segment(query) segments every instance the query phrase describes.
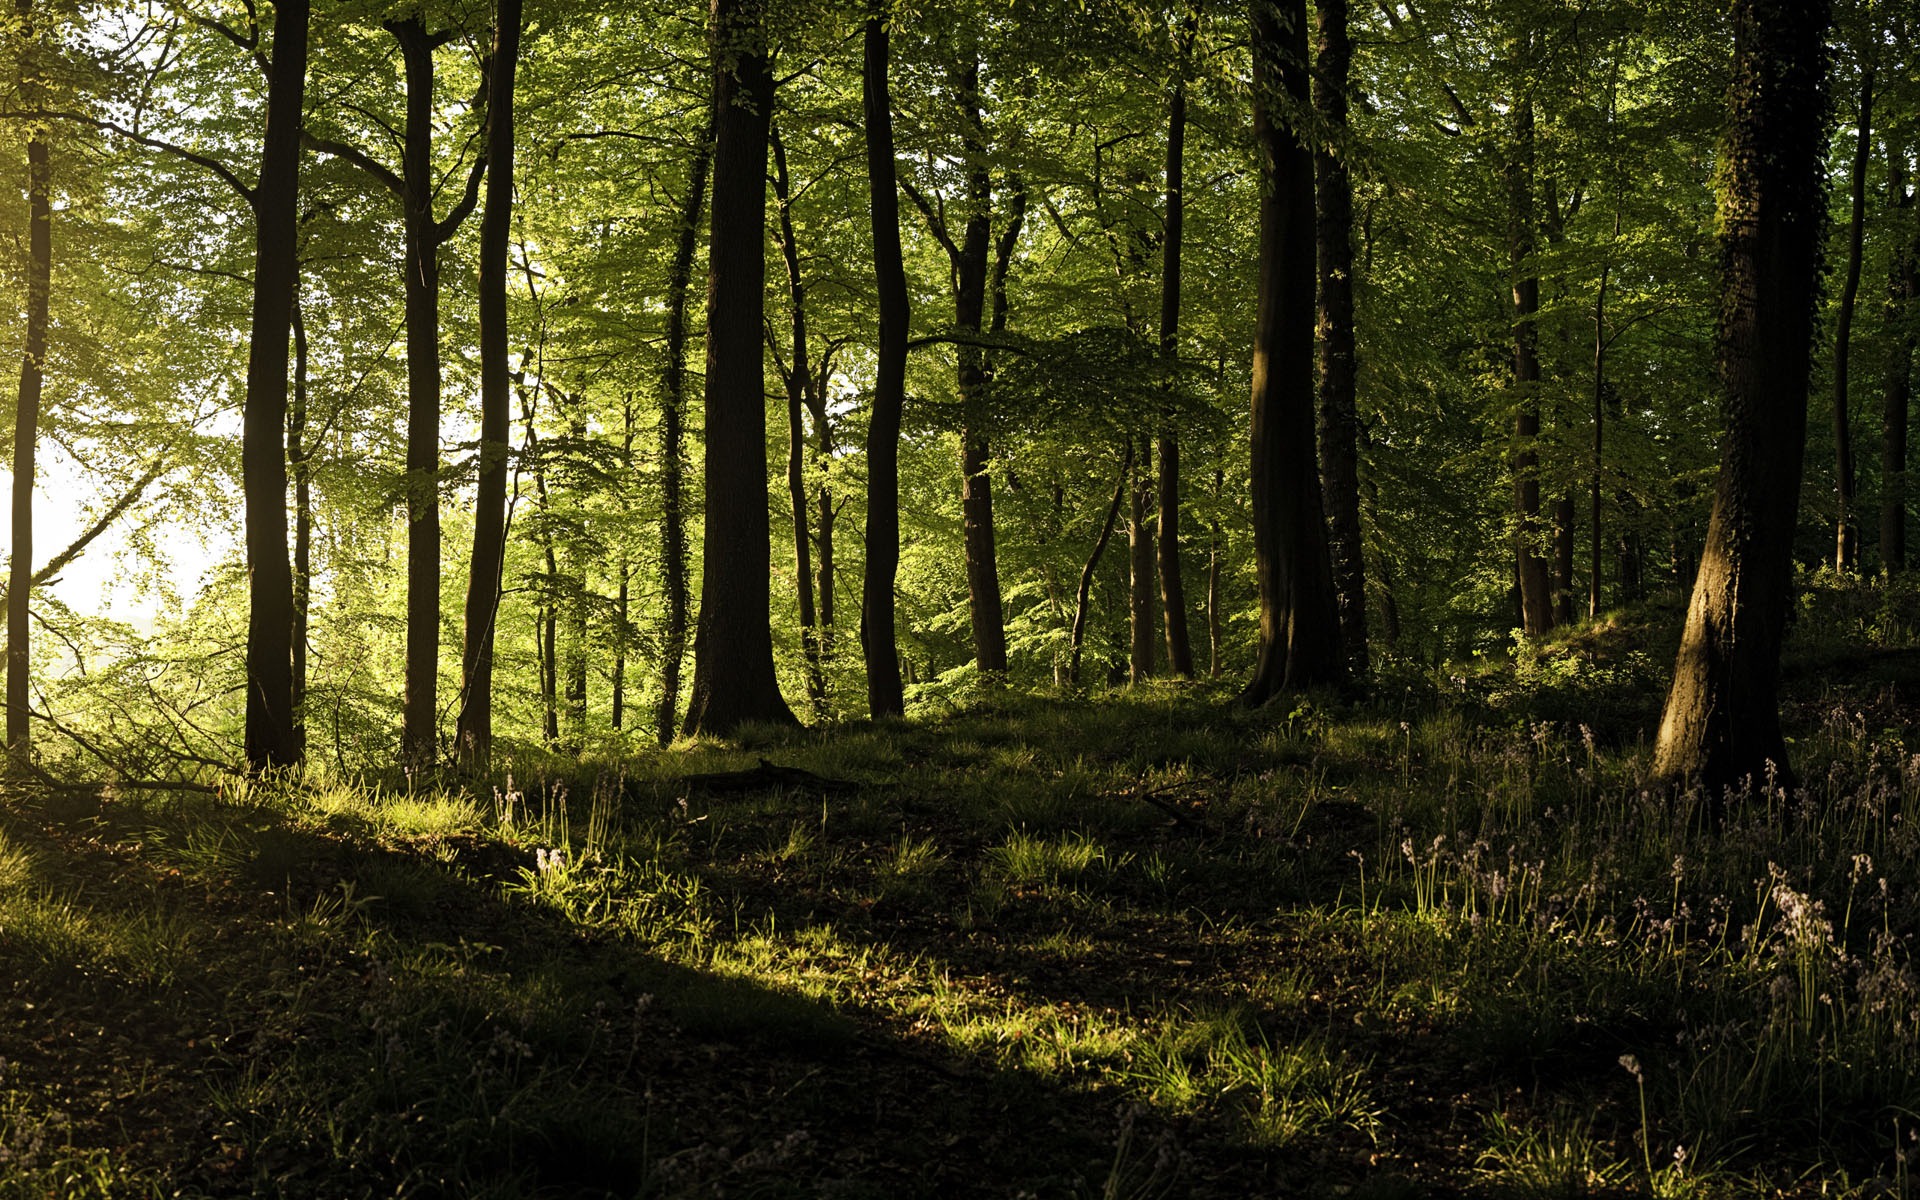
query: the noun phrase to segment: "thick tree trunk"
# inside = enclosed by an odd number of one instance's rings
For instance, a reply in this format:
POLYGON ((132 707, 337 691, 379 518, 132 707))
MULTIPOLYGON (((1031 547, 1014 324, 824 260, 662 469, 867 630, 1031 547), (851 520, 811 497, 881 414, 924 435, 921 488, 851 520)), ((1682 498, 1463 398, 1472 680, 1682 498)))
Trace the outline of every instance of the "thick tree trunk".
POLYGON ((1823 198, 1819 175, 1828 5, 1822 0, 1736 0, 1733 6, 1735 53, 1720 200, 1724 271, 1718 352, 1726 422, 1723 457, 1704 553, 1655 750, 1654 772, 1667 780, 1696 782, 1717 798, 1724 788, 1760 784, 1771 774, 1791 779, 1777 705, 1779 654, 1791 597, 1791 553, 1804 451, 1813 306, 1823 198))
POLYGON ((879 316, 876 377, 867 433, 866 559, 863 577, 861 631, 870 714, 876 718, 903 714, 904 702, 896 636, 894 592, 899 556, 898 453, 910 312, 899 230, 897 182, 889 83, 889 41, 881 1, 876 0, 864 30, 863 97, 871 222, 879 316))
POLYGON ((1541 552, 1543 541, 1537 444, 1541 427, 1538 396, 1540 373, 1535 320, 1539 305, 1539 282, 1535 272, 1533 186, 1534 154, 1534 120, 1531 102, 1522 102, 1515 108, 1513 140, 1507 171, 1509 209, 1508 241, 1512 284, 1513 382, 1516 398, 1514 469, 1517 577, 1523 630, 1529 637, 1546 633, 1555 623, 1549 562, 1541 552))
POLYGON ((786 153, 776 124, 770 127, 780 246, 787 277, 792 351, 785 382, 788 426, 786 476, 791 521, 800 632, 809 704, 816 720, 825 714, 825 684, 815 605, 809 519, 809 498, 806 483, 806 435, 802 413, 810 407, 808 390, 813 386, 807 342, 806 295, 791 212, 792 197, 786 153))
POLYGON ((522 0, 497 0, 494 45, 489 67, 487 143, 489 173, 481 222, 477 286, 480 370, 480 440, 474 508, 473 547, 464 609, 463 694, 456 730, 457 753, 464 768, 483 772, 489 764, 492 740, 492 673, 505 545, 505 517, 509 462, 510 389, 509 338, 506 292, 514 176, 514 95, 521 30, 522 0))
POLYGON ((666 295, 666 366, 662 389, 662 411, 659 429, 662 485, 661 550, 666 606, 661 655, 662 661, 661 691, 655 716, 657 739, 662 746, 670 743, 678 727, 681 673, 688 642, 689 614, 688 555, 684 502, 685 453, 683 420, 686 394, 686 315, 713 146, 713 125, 710 117, 691 162, 666 295))
POLYGON ((1147 522, 1147 515, 1154 503, 1154 484, 1148 443, 1143 439, 1140 448, 1132 453, 1132 462, 1128 531, 1129 561, 1129 682, 1141 683, 1155 674, 1155 654, 1160 632, 1156 627, 1153 605, 1156 579, 1154 538, 1147 522))
POLYGON ((245 751, 250 771, 263 772, 298 764, 292 677, 293 583, 288 557, 285 425, 288 387, 288 346, 297 269, 298 168, 308 44, 308 0, 281 0, 276 4, 265 131, 259 180, 253 194, 256 246, 242 457, 249 595, 245 751))
POLYGON ((1346 0, 1319 0, 1316 6, 1314 104, 1322 129, 1315 156, 1318 287, 1318 430, 1322 480, 1343 643, 1351 671, 1364 676, 1369 666, 1364 559, 1359 499, 1352 235, 1352 186, 1347 166, 1348 86, 1351 57, 1346 0))
POLYGON ((1835 566, 1843 572, 1858 568, 1859 534, 1856 512, 1855 466, 1850 415, 1849 381, 1851 333, 1859 285, 1865 225, 1866 180, 1872 149, 1871 133, 1875 72, 1871 61, 1862 68, 1855 152, 1852 163, 1850 226, 1848 232, 1848 253, 1837 315, 1833 369, 1833 395, 1836 456, 1835 488, 1837 505, 1835 566))
MULTIPOLYGON (((31 770, 30 692, 31 650, 30 612, 34 522, 33 501, 39 416, 48 337, 51 273, 50 151, 43 132, 29 134, 27 184, 29 215, 29 247, 26 324, 14 430, 11 525, 12 535, 7 606, 6 721, 9 762, 13 775, 24 776, 31 770)), ((16 0, 16 11, 23 23, 31 55, 31 0, 16 0)), ((31 98, 39 88, 32 68, 23 68, 22 91, 31 98)))
POLYGON ((762 334, 765 277, 764 240, 768 138, 774 91, 764 34, 765 0, 712 0, 711 16, 716 130, 709 263, 704 477, 706 498, 701 603, 695 643, 695 672, 684 731, 726 736, 747 722, 797 723, 779 689, 774 669, 770 623, 770 559, 762 334))
POLYGON ((1069 685, 1079 685, 1081 663, 1093 581, 1100 560, 1116 526, 1121 505, 1128 490, 1128 481, 1132 471, 1132 448, 1130 442, 1123 457, 1120 475, 1095 543, 1083 567, 1077 588, 1075 609, 1070 632, 1070 645, 1067 677, 1069 685))
POLYGON ((1575 504, 1570 495, 1562 495, 1556 499, 1553 511, 1553 579, 1555 624, 1560 625, 1570 624, 1575 619, 1574 598, 1575 523, 1576 519, 1575 504))
POLYGON ((1303 140, 1278 120, 1268 96, 1283 88, 1295 113, 1307 111, 1309 96, 1305 0, 1254 0, 1251 19, 1254 72, 1254 128, 1262 165, 1259 289, 1253 362, 1251 468, 1256 568, 1261 602, 1259 659, 1254 677, 1240 695, 1242 704, 1257 705, 1298 689, 1343 681, 1347 674, 1318 472, 1314 412, 1315 222, 1313 159, 1303 140))
POLYGON ((1879 539, 1882 568, 1888 571, 1902 571, 1907 565, 1906 533, 1907 469, 1912 366, 1916 342, 1913 315, 1920 300, 1920 198, 1908 192, 1903 149, 1891 155, 1890 194, 1896 208, 1904 211, 1908 227, 1899 238, 1889 289, 1887 316, 1893 337, 1882 409, 1881 505, 1879 539))

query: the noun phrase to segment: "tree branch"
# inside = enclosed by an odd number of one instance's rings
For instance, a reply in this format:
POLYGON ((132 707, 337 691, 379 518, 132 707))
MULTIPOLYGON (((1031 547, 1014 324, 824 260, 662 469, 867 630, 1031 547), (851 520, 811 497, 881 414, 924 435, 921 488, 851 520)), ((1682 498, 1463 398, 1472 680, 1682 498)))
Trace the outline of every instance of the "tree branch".
POLYGON ((318 137, 303 130, 302 143, 310 150, 342 159, 366 173, 397 196, 404 196, 405 190, 404 183, 398 174, 359 149, 346 143, 318 137))

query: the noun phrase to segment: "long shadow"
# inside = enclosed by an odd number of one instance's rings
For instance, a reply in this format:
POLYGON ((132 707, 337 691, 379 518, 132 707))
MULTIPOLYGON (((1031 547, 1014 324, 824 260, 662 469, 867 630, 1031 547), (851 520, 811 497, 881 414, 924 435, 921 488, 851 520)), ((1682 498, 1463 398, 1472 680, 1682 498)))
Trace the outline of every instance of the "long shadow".
MULTIPOLYGON (((502 895, 526 863, 485 841, 443 842, 439 862, 377 842, 369 829, 312 830, 271 809, 153 812, 84 805, 43 819, 7 812, 5 828, 67 874, 78 904, 124 909, 160 896, 185 926, 181 967, 167 982, 72 976, 42 964, 16 971, 16 1001, 41 1005, 15 1031, 26 1038, 74 1021, 112 1028, 127 1060, 158 1080, 165 1095, 107 1102, 97 1126, 188 1194, 313 1196, 386 1195, 604 1196, 1267 1195, 1348 1187, 1368 1174, 1366 1166, 1253 1149, 1217 1130, 1127 1107, 1121 1096, 983 1064, 894 1029, 878 1012, 826 1004, 733 975, 689 967, 626 938, 592 934, 538 905, 502 895), (131 841, 189 843, 185 871, 124 848, 131 841), (179 1054, 141 1044, 156 1036, 196 1047, 179 1054)), ((20 953, 0 936, 0 958, 20 953)))

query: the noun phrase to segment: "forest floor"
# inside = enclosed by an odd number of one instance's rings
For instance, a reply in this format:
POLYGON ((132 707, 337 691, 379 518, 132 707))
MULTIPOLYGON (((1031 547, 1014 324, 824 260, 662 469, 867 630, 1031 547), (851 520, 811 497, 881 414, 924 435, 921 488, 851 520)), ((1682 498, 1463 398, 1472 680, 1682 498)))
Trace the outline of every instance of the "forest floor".
POLYGON ((1328 696, 1243 714, 1215 687, 1155 685, 1096 699, 987 699, 937 720, 753 736, 619 761, 529 760, 488 789, 408 792, 333 783, 200 794, 16 790, 0 812, 0 1196, 1352 1196, 1905 1196, 1920 1117, 1920 982, 1910 956, 1920 917, 1920 663, 1911 613, 1889 627, 1877 602, 1812 622, 1788 663, 1789 721, 1804 788, 1712 816, 1696 796, 1669 803, 1640 788, 1670 652, 1670 610, 1584 629, 1523 658, 1470 671, 1388 671, 1364 701, 1328 696), (848 782, 731 792, 687 779, 764 760, 848 782))

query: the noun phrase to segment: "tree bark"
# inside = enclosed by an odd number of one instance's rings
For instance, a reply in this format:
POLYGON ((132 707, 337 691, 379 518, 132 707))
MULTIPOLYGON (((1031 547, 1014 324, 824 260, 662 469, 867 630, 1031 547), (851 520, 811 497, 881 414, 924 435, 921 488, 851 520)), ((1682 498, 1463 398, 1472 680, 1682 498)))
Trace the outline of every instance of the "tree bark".
POLYGON ((1129 563, 1129 682, 1138 684, 1155 674, 1155 651, 1159 639, 1153 609, 1156 576, 1154 539, 1147 523, 1147 515, 1154 502, 1154 487, 1149 443, 1143 437, 1139 449, 1130 453, 1132 461, 1128 531, 1129 563))
POLYGON ((246 400, 244 404, 242 458, 249 596, 245 751, 250 771, 261 773, 297 765, 301 756, 295 733, 292 668, 293 582, 288 556, 285 428, 288 392, 288 347, 297 271, 297 208, 301 121, 308 50, 308 0, 280 0, 276 5, 260 175, 252 196, 256 244, 246 400))
POLYGON ((1913 319, 1916 303, 1920 303, 1920 218, 1920 205, 1906 187, 1903 148, 1890 155, 1890 196, 1895 207, 1904 213, 1909 226, 1898 245, 1890 281, 1887 314, 1893 337, 1882 411, 1881 509, 1879 539, 1882 568, 1893 573, 1907 567, 1906 533, 1907 469, 1912 366, 1916 341, 1913 319))
POLYGON ((1850 223, 1848 233, 1848 254, 1837 315, 1833 369, 1833 394, 1836 459, 1835 485, 1837 506, 1835 563, 1837 570, 1852 571, 1858 567, 1859 533, 1855 507, 1855 466, 1849 410, 1849 383, 1851 334, 1860 277, 1865 224, 1866 180, 1872 148, 1871 133, 1875 75, 1874 63, 1868 62, 1862 69, 1857 124, 1857 137, 1850 184, 1850 223))
POLYGON ((788 432, 786 478, 791 518, 799 623, 809 705, 816 719, 825 714, 825 685, 814 595, 814 581, 809 525, 809 498, 806 483, 806 437, 802 413, 810 408, 809 393, 813 383, 809 361, 805 287, 791 213, 792 194, 786 155, 777 125, 770 125, 780 246, 787 277, 792 350, 785 381, 788 432))
POLYGON ((704 476, 706 497, 701 604, 695 642, 695 669, 685 732, 726 736, 747 722, 797 723, 779 689, 774 669, 770 623, 770 559, 762 334, 765 277, 764 240, 768 138, 774 91, 766 45, 764 0, 713 0, 710 19, 714 67, 715 140, 709 262, 704 476))
POLYGON ((684 503, 685 458, 683 420, 685 401, 686 315, 713 146, 713 121, 711 113, 691 162, 666 295, 666 366, 662 389, 662 411, 659 429, 662 479, 662 567, 666 596, 665 628, 663 632, 661 693, 655 716, 657 741, 663 746, 670 743, 679 725, 680 678, 688 640, 689 617, 688 556, 684 503))
POLYGON ((1534 155, 1534 118, 1530 100, 1515 107, 1513 141, 1507 172, 1509 211, 1508 241, 1512 283, 1513 381, 1516 397, 1514 469, 1517 573, 1523 631, 1530 637, 1546 633, 1554 624, 1554 612, 1548 560, 1540 552, 1543 539, 1537 445, 1540 429, 1538 393, 1540 374, 1535 321, 1539 305, 1539 283, 1535 270, 1533 183, 1534 155))
POLYGON ((1251 24, 1254 72, 1254 129, 1262 166, 1259 289, 1253 362, 1251 468, 1256 570, 1260 591, 1259 661, 1253 678, 1240 695, 1242 704, 1257 705, 1301 688, 1343 682, 1347 674, 1318 473, 1314 412, 1315 222, 1313 159, 1303 140, 1276 118, 1274 97, 1284 90, 1290 113, 1309 110, 1305 0, 1253 0, 1251 24))
POLYGON ((1722 462, 1703 556, 1655 749, 1654 770, 1662 779, 1696 782, 1717 799, 1726 788, 1757 786, 1771 774, 1791 780, 1777 703, 1779 655, 1791 598, 1791 553, 1804 450, 1816 267, 1824 200, 1819 178, 1828 5, 1822 0, 1736 0, 1732 8, 1735 52, 1720 190, 1723 266, 1718 362, 1726 422, 1722 462))
MULTIPOLYGON (((970 619, 977 667, 984 675, 1003 676, 1007 667, 1003 611, 997 569, 989 441, 984 429, 987 419, 985 390, 989 378, 984 350, 976 344, 958 347, 957 383, 963 409, 960 437, 964 560, 968 583, 970 619)), ((963 130, 963 150, 967 163, 967 218, 956 264, 956 326, 963 336, 983 332, 991 243, 992 191, 980 106, 980 64, 976 58, 966 65, 958 82, 963 130)))
POLYGON ((497 0, 493 48, 488 79, 487 157, 490 165, 481 224, 477 286, 481 407, 472 553, 464 611, 463 700, 456 726, 457 753, 464 768, 484 772, 490 761, 492 741, 492 677, 496 627, 504 562, 511 389, 506 293, 514 177, 514 96, 522 19, 522 0, 497 0))
POLYGON ((872 237, 879 316, 876 377, 866 444, 868 470, 866 550, 862 597, 861 634, 867 677, 869 713, 875 718, 901 715, 905 708, 896 637, 894 592, 899 556, 898 455, 910 310, 899 229, 897 181, 889 82, 890 45, 884 17, 884 0, 876 0, 864 30, 863 96, 872 237))
POLYGON ((1348 132, 1348 92, 1351 56, 1346 0, 1319 0, 1315 7, 1316 35, 1313 93, 1315 111, 1322 128, 1314 158, 1316 175, 1316 243, 1319 286, 1317 320, 1319 367, 1317 403, 1322 476, 1342 638, 1350 671, 1363 676, 1369 668, 1366 592, 1358 476, 1359 461, 1353 288, 1352 191, 1344 142, 1348 132))
MULTIPOLYGON (((50 150, 43 131, 36 129, 30 133, 27 148, 27 189, 29 213, 29 248, 26 325, 14 428, 11 528, 12 534, 7 601, 6 723, 9 764, 14 776, 24 776, 31 771, 30 691, 31 655, 30 612, 34 522, 33 499, 39 419, 48 336, 51 276, 50 150)), ((16 0, 16 11, 24 25, 23 55, 34 54, 31 0, 16 0)), ((35 66, 22 66, 22 91, 30 102, 40 87, 35 66)))
MULTIPOLYGON (((1158 466, 1157 495, 1157 564, 1169 670, 1186 679, 1195 674, 1180 553, 1180 450, 1177 432, 1170 422, 1164 425, 1157 440, 1158 466)), ((1169 105, 1166 157, 1166 209, 1163 241, 1161 310, 1159 328, 1159 352, 1171 364, 1178 364, 1184 229, 1184 148, 1187 119, 1186 56, 1194 36, 1195 24, 1189 19, 1183 39, 1181 61, 1169 105)))
POLYGON ((309 415, 308 376, 309 351, 296 279, 291 321, 294 350, 292 397, 287 426, 287 458, 293 479, 294 521, 292 576, 292 698, 296 749, 304 756, 306 738, 307 648, 310 615, 312 506, 311 502, 312 448, 305 442, 309 415))

